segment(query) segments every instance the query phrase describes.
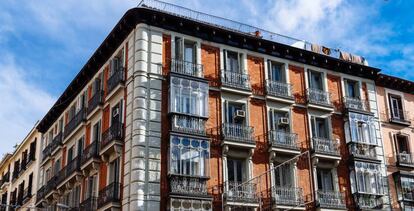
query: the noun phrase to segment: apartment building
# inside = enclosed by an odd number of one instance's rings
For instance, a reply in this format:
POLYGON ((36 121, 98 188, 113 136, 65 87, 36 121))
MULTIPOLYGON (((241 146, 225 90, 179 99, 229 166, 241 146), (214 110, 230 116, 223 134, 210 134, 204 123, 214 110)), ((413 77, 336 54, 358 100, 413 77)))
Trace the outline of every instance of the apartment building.
POLYGON ((387 75, 380 74, 377 80, 377 90, 378 106, 380 111, 380 116, 382 135, 384 142, 385 157, 387 161, 387 166, 388 180, 390 184, 391 205, 393 210, 414 210, 414 200, 413 196, 414 184, 414 164, 412 143, 413 131, 413 124, 412 126, 413 115, 411 112, 410 107, 414 105, 413 82, 387 75))
POLYGON ((369 66, 358 56, 270 32, 254 27, 155 0, 143 0, 138 7, 128 10, 32 132, 12 155, 6 155, 0 166, 2 204, 45 210, 297 210, 382 210, 410 207, 411 181, 409 172, 412 162, 408 140, 411 129, 403 109, 409 106, 410 96, 404 86, 410 82, 379 74, 379 69, 369 66))
POLYGON ((36 182, 38 173, 39 143, 41 137, 36 128, 33 128, 25 138, 16 148, 12 154, 6 154, 3 158, 0 169, 1 173, 1 204, 2 205, 0 209, 5 211, 16 210, 26 210, 34 207, 34 203, 36 199, 36 194, 37 186, 36 182))

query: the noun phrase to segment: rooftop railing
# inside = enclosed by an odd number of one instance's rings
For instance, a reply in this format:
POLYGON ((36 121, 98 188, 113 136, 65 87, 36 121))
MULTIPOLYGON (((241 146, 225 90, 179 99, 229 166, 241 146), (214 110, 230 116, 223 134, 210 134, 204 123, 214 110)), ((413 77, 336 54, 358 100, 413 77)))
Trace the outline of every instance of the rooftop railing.
MULTIPOLYGON (((187 8, 172 4, 156 0, 142 0, 137 6, 163 12, 190 20, 209 25, 215 27, 234 32, 239 33, 258 38, 294 47, 308 51, 312 51, 312 43, 306 41, 272 32, 267 30, 256 27, 243 23, 220 17, 193 10, 187 8)), ((340 59, 340 50, 335 48, 329 48, 323 47, 329 51, 329 55, 324 53, 326 55, 333 58, 340 59)), ((320 49, 317 53, 322 54, 324 51, 320 49)))

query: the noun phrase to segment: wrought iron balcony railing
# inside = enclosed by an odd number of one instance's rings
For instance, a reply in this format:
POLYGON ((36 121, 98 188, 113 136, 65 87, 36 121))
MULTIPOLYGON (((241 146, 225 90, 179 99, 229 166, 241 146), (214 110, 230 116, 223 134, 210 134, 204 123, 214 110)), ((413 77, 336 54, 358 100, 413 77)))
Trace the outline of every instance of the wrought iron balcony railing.
POLYGON ((45 189, 45 185, 43 186, 37 190, 36 195, 36 201, 37 203, 44 199, 44 198, 46 194, 45 189))
POLYGON ((32 196, 32 187, 26 187, 28 188, 24 189, 23 194, 23 201, 25 201, 29 200, 32 196))
POLYGON ((171 193, 185 195, 206 196, 207 194, 207 189, 206 178, 189 177, 174 175, 172 175, 170 179, 170 187, 171 193))
POLYGON ((406 153, 400 152, 401 153, 397 153, 397 159, 398 165, 410 166, 414 167, 414 155, 410 153, 406 153))
POLYGON ((330 139, 321 137, 314 137, 313 139, 312 137, 313 143, 313 148, 315 152, 323 154, 335 155, 339 155, 339 141, 334 139, 330 139))
POLYGON ((124 68, 122 67, 118 69, 120 70, 115 71, 112 76, 111 75, 107 81, 107 92, 108 94, 112 92, 118 85, 124 83, 124 77, 125 75, 124 68))
POLYGON ((223 123, 222 128, 223 139, 228 140, 235 141, 245 143, 253 143, 254 145, 255 141, 253 135, 253 127, 247 126, 240 124, 227 123, 223 123))
POLYGON ((171 59, 171 72, 187 75, 194 77, 198 77, 203 78, 204 76, 204 69, 202 64, 196 64, 192 62, 182 61, 184 60, 171 59))
POLYGON ((272 146, 273 147, 277 147, 293 149, 299 149, 299 147, 297 141, 297 134, 293 133, 284 132, 284 131, 273 130, 269 132, 269 142, 272 146))
POLYGON ((332 106, 332 104, 330 98, 330 93, 322 90, 310 88, 308 89, 307 90, 307 99, 308 103, 317 104, 319 105, 332 106))
POLYGON ((361 98, 345 97, 343 99, 345 108, 350 109, 352 109, 362 111, 369 111, 369 106, 368 101, 360 99, 361 98))
POLYGON ((81 203, 80 202, 79 211, 93 211, 98 209, 98 205, 97 204, 98 198, 96 197, 89 197, 89 198, 85 200, 81 203))
POLYGON ((42 161, 44 161, 51 155, 52 149, 51 144, 48 145, 43 149, 42 154, 42 161))
POLYGON ((357 206, 361 209, 375 209, 382 208, 383 206, 383 201, 381 197, 372 196, 370 195, 360 194, 356 196, 355 195, 357 206))
POLYGON ((273 96, 278 97, 289 98, 293 98, 292 95, 292 85, 287 83, 277 81, 267 80, 266 81, 266 90, 267 94, 273 96))
POLYGON ((58 133, 60 134, 57 134, 53 140, 50 145, 51 145, 51 152, 54 152, 58 147, 62 146, 63 137, 62 136, 62 132, 58 133))
POLYGON ((65 138, 69 136, 80 124, 86 120, 86 112, 85 108, 81 109, 75 115, 66 125, 64 130, 64 134, 65 138))
POLYGON ((370 159, 378 159, 378 158, 375 145, 370 145, 359 143, 351 143, 349 146, 349 151, 352 156, 361 158, 370 159))
POLYGON ((227 70, 222 70, 221 73, 221 81, 224 86, 226 86, 234 88, 246 90, 250 90, 251 89, 250 84, 250 78, 248 74, 238 73, 240 72, 234 72, 227 70))
POLYGON ((317 197, 320 207, 329 208, 346 208, 345 199, 345 198, 344 194, 336 191, 332 191, 318 190, 317 193, 317 197))
POLYGON ((57 182, 55 183, 59 184, 63 182, 64 180, 68 179, 71 175, 77 171, 80 171, 80 164, 81 158, 82 157, 78 156, 73 159, 74 160, 69 161, 65 167, 64 168, 60 170, 59 174, 57 176, 57 182))
POLYGON ((88 115, 92 113, 98 106, 103 104, 104 96, 104 92, 103 90, 99 90, 94 94, 88 102, 88 104, 87 111, 88 115))
POLYGON ((98 208, 100 208, 104 206, 109 203, 114 202, 120 202, 121 184, 117 182, 113 182, 101 190, 99 191, 98 200, 98 208))
POLYGON ((123 137, 123 124, 120 122, 112 122, 112 124, 107 130, 103 132, 102 136, 101 147, 100 145, 101 150, 103 149, 111 143, 111 142, 116 141, 122 141, 123 137))
POLYGON ((272 191, 272 195, 274 199, 276 205, 282 205, 299 206, 303 205, 304 201, 302 188, 292 187, 273 186, 272 191))
POLYGON ((206 133, 205 127, 206 119, 187 115, 179 114, 173 114, 171 118, 171 121, 172 131, 179 132, 188 133, 192 134, 205 135, 206 133))
POLYGON ((227 201, 241 202, 252 203, 258 203, 259 199, 257 193, 257 184, 252 182, 238 182, 228 181, 224 184, 228 186, 228 189, 224 192, 227 201))
POLYGON ((81 156, 81 165, 82 165, 88 162, 91 159, 100 157, 99 156, 99 142, 95 141, 94 141, 86 147, 83 152, 81 156))

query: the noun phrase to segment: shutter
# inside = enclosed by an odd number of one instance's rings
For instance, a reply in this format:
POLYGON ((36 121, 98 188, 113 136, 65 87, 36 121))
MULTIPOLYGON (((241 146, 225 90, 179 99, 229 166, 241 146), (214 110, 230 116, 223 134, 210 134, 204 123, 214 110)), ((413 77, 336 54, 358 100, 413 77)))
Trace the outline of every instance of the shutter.
POLYGON ((316 137, 317 133, 316 135, 316 121, 314 116, 311 116, 311 130, 312 128, 311 132, 312 130, 311 138, 316 137))
POLYGON ((225 70, 229 70, 229 68, 227 62, 227 51, 225 50, 223 50, 223 69, 225 70))
POLYGON ((224 118, 225 122, 224 120, 225 123, 230 123, 229 118, 230 117, 229 112, 228 101, 226 100, 224 100, 224 114, 225 114, 224 118))
POLYGON ((326 131, 326 138, 328 138, 332 139, 333 137, 332 121, 332 119, 330 115, 327 119, 326 123, 328 124, 326 125, 325 126, 327 130, 326 131))
POLYGON ((272 61, 270 60, 267 61, 268 69, 268 78, 271 82, 273 80, 273 76, 272 65, 272 61))

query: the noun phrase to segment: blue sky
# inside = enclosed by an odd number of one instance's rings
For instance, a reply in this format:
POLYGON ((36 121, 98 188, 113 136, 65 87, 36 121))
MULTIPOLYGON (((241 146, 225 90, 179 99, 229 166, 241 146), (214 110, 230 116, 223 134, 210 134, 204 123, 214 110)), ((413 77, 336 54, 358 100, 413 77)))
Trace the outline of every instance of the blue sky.
MULTIPOLYGON (((55 101, 127 9, 137 6, 138 1, 126 0, 44 0, 40 1, 24 0, 1 0, 0 5, 0 97, 2 101, 0 105, 0 132, 3 138, 0 142, 0 154, 11 151, 14 145, 22 140, 37 120, 41 119, 55 101)), ((259 1, 243 0, 174 0, 169 2, 253 25, 279 33, 341 49, 361 55, 368 59, 370 65, 380 68, 386 73, 414 80, 414 38, 414 21, 411 10, 414 6, 414 2, 399 0, 373 0, 367 1, 347 0, 263 0, 259 1)))

